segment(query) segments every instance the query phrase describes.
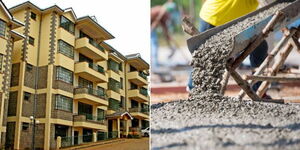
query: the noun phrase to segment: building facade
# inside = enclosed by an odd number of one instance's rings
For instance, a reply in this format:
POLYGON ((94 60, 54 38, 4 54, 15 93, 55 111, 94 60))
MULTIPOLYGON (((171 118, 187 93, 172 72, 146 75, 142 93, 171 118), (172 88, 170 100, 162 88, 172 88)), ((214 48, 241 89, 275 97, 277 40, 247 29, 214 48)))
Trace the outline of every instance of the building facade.
MULTIPOLYGON (((1 118, 3 125, 1 129, 1 145, 9 149, 27 149, 33 146, 38 149, 55 149, 57 145, 57 139, 60 138, 62 146, 67 146, 113 138, 132 137, 141 129, 149 126, 149 107, 148 84, 149 65, 137 54, 124 56, 104 41, 115 38, 94 19, 88 16, 77 18, 72 8, 62 9, 56 5, 42 9, 29 2, 25 2, 9 9, 10 18, 14 18, 23 22, 25 24, 0 16, 7 24, 7 31, 14 30, 6 34, 6 40, 0 39, 1 45, 7 45, 1 48, 0 52, 3 57, 3 71, 0 77, 2 79, 1 118)), ((1 33, 1 21, 0 22, 0 35, 1 33)))
POLYGON ((12 55, 12 51, 14 46, 14 42, 20 41, 20 40, 24 38, 24 36, 13 30, 15 29, 23 26, 24 24, 14 18, 1 0, 0 3, 0 121, 1 125, 0 128, 1 132, 0 141, 0 145, 2 146, 4 145, 7 132, 6 133, 7 125, 8 100, 10 87, 11 67, 12 62, 11 61, 12 55))

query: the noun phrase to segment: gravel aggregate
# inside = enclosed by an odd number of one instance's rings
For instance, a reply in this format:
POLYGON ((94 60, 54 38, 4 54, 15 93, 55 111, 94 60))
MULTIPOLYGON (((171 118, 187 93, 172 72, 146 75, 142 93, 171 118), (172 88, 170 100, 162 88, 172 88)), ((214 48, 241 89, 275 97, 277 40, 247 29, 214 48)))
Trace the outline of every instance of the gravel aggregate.
POLYGON ((180 100, 172 102, 155 104, 151 105, 151 145, 152 149, 194 149, 198 150, 217 149, 228 149, 232 150, 239 149, 244 149, 248 150, 257 149, 279 149, 300 149, 300 105, 294 104, 281 104, 254 102, 250 100, 239 100, 235 98, 223 96, 217 93, 220 91, 222 76, 224 72, 226 59, 232 47, 232 37, 248 27, 272 14, 277 10, 285 7, 288 3, 281 3, 253 17, 248 18, 212 36, 193 53, 192 65, 194 69, 193 74, 193 78, 195 87, 191 92, 188 100, 180 100))

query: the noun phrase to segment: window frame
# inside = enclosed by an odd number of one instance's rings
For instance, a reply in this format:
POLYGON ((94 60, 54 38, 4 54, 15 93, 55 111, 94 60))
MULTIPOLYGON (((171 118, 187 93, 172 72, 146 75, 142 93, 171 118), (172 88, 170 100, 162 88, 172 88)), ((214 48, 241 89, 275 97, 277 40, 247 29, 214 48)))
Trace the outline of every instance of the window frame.
POLYGON ((0 19, 0 33, 0 37, 4 37, 5 39, 7 25, 7 22, 3 21, 5 20, 0 19), (3 24, 4 29, 1 28, 2 26, 2 22, 3 24), (3 33, 2 34, 2 32, 3 32, 3 33))
POLYGON ((33 46, 35 45, 35 39, 33 37, 29 36, 28 37, 28 43, 33 46))
POLYGON ((36 21, 36 15, 37 17, 36 13, 35 13, 31 11, 30 18, 35 21, 36 21))
POLYGON ((73 85, 74 79, 74 75, 73 71, 67 69, 61 66, 57 66, 56 69, 56 80, 58 80, 66 83, 71 84, 73 85), (66 71, 70 73, 71 73, 71 79, 70 77, 71 81, 68 81, 64 79, 64 77, 59 76, 62 74, 59 74, 63 71, 66 71))
POLYGON ((61 39, 59 39, 58 42, 58 53, 60 53, 72 59, 74 59, 74 47, 68 43, 61 39), (72 52, 71 51, 71 55, 70 55, 66 53, 65 54, 65 50, 63 51, 60 49, 62 48, 61 45, 62 47, 61 43, 64 44, 66 45, 64 46, 69 46, 70 47, 72 52))
POLYGON ((71 21, 71 20, 66 17, 62 15, 61 14, 60 19, 59 26, 67 31, 72 34, 75 35, 75 23, 71 21), (68 30, 67 27, 66 28, 63 24, 62 26, 62 18, 66 19, 69 23, 71 23, 73 27, 71 32, 70 28, 70 26, 68 30))
POLYGON ((28 101, 30 101, 31 93, 24 91, 23 94, 23 100, 28 101), (25 99, 25 95, 26 97, 29 96, 28 99, 25 99))
POLYGON ((3 60, 4 54, 1 54, 0 52, 0 71, 2 71, 3 64, 3 60))
POLYGON ((56 94, 55 97, 55 106, 54 106, 56 110, 60 110, 64 111, 73 112, 73 99, 69 97, 59 94, 56 94), (68 101, 68 103, 64 103, 66 102, 68 101))

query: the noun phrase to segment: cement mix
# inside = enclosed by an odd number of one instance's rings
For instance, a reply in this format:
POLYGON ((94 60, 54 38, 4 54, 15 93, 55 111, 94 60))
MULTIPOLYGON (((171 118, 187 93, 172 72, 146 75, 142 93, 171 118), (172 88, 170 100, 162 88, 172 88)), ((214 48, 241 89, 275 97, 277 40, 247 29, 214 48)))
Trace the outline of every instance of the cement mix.
POLYGON ((151 145, 153 150, 160 149, 233 149, 300 149, 300 105, 292 104, 279 104, 255 102, 248 100, 240 100, 230 97, 225 97, 218 94, 221 86, 220 84, 225 67, 225 62, 232 46, 231 38, 241 31, 259 21, 272 14, 277 10, 287 5, 287 3, 281 3, 253 17, 249 18, 230 27, 211 37, 193 53, 193 59, 192 64, 194 68, 193 77, 196 88, 191 92, 188 100, 181 100, 173 102, 155 104, 151 106, 151 145))

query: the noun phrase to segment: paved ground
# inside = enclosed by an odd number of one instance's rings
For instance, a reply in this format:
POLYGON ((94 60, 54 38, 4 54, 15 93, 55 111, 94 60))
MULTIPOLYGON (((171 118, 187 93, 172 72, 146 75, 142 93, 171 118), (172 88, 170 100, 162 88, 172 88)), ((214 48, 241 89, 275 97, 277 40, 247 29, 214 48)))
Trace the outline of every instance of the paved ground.
POLYGON ((100 150, 98 149, 105 150, 149 150, 149 138, 142 138, 140 139, 125 139, 125 141, 123 141, 116 143, 102 145, 96 146, 85 148, 79 149, 82 150, 100 150))

